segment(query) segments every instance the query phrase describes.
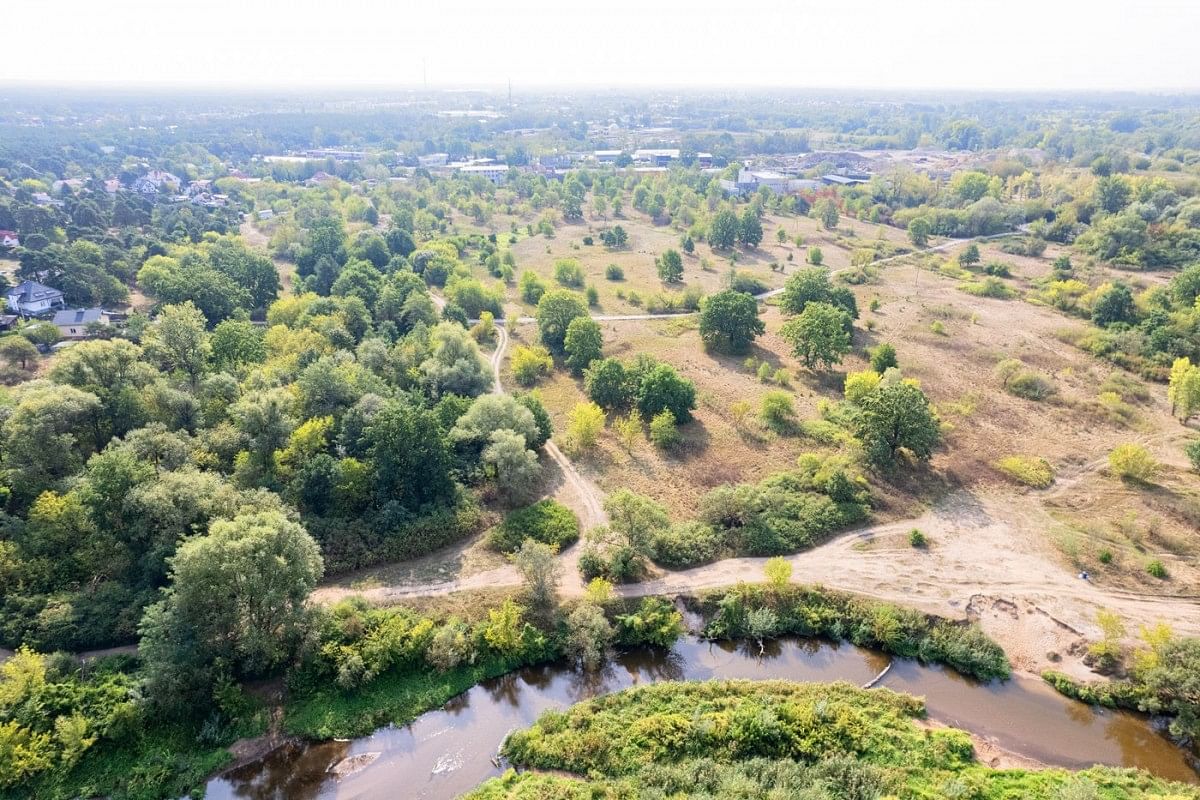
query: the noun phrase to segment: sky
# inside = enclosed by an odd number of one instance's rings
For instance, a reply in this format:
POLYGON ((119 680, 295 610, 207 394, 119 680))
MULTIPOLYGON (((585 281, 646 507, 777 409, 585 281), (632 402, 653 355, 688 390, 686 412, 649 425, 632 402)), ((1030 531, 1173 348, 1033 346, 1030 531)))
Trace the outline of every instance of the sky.
POLYGON ((574 86, 733 86, 790 88, 1188 90, 1200 88, 1200 3, 1190 0, 912 0, 908 2, 777 0, 605 0, 583 3, 570 0, 164 0, 8 0, 3 17, 6 33, 0 48, 0 83, 108 84, 267 87, 431 86, 574 86))

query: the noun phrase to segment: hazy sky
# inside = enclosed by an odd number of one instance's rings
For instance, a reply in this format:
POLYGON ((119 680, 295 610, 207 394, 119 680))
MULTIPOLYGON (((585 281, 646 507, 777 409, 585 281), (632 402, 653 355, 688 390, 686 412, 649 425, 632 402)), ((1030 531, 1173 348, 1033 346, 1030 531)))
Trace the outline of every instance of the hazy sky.
POLYGON ((8 0, 3 16, 7 33, 0 48, 0 81, 234 84, 249 86, 314 85, 419 85, 426 74, 430 86, 502 84, 510 77, 515 85, 746 85, 791 87, 1097 89, 1200 89, 1200 3, 1193 0, 1004 0, 860 1, 706 0, 606 0, 595 2, 516 0, 8 0))

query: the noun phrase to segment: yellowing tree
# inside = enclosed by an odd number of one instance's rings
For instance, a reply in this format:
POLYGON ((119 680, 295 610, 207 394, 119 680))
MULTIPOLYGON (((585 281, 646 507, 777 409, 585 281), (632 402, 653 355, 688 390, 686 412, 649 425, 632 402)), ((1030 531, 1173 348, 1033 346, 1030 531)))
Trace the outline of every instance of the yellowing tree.
POLYGON ((1181 422, 1185 423, 1200 411, 1200 365, 1193 365, 1188 357, 1175 359, 1169 376, 1168 398, 1173 413, 1181 422))
POLYGON ((597 439, 604 426, 606 417, 602 409, 596 404, 592 402, 584 402, 576 405, 569 414, 569 421, 567 435, 573 447, 581 449, 589 449, 595 446, 597 439))

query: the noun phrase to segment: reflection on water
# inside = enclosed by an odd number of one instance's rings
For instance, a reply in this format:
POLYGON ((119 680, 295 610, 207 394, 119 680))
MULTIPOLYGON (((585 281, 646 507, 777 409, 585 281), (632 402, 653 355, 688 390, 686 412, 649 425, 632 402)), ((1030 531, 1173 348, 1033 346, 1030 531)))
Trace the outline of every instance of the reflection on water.
MULTIPOLYGON (((508 731, 529 725, 544 711, 639 684, 668 680, 730 678, 817 681, 845 680, 860 686, 875 677, 888 663, 888 656, 848 645, 805 639, 785 639, 766 643, 760 655, 758 643, 703 642, 689 636, 669 651, 645 648, 623 654, 598 671, 587 673, 559 664, 530 667, 483 683, 404 727, 386 727, 358 740, 281 748, 264 761, 243 767, 208 783, 208 798, 251 798, 255 800, 331 798, 453 798, 500 772, 491 761, 508 731), (328 769, 350 755, 381 753, 367 768, 338 779, 328 769)), ((1004 683, 979 684, 947 669, 898 660, 880 685, 926 697, 930 717, 990 738, 1005 748, 1054 764, 1078 768, 1096 763, 1143 767, 1170 779, 1197 781, 1181 753, 1137 716, 1121 712, 1099 711, 1059 695, 1039 680, 1020 678, 1004 683)))

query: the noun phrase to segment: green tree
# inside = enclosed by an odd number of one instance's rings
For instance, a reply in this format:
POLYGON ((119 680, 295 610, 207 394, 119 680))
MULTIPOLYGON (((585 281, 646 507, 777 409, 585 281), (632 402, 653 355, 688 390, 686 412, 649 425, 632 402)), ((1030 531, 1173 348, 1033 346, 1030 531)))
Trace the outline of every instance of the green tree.
POLYGON ((637 400, 638 408, 644 416, 652 418, 665 409, 670 411, 681 424, 692 420, 691 412, 695 407, 695 387, 692 382, 679 376, 673 368, 664 364, 659 364, 650 369, 641 379, 637 391, 637 400))
POLYGON ((1200 411, 1200 366, 1193 366, 1189 358, 1184 357, 1175 360, 1170 371, 1168 389, 1168 400, 1171 406, 1172 414, 1185 424, 1200 411))
POLYGON ((809 263, 815 266, 821 266, 823 262, 823 251, 817 246, 808 247, 807 255, 809 263))
POLYGON ((162 600, 148 611, 142 622, 140 656, 144 659, 150 697, 170 703, 186 703, 214 677, 210 672, 218 663, 228 666, 237 676, 252 677, 263 675, 293 659, 304 638, 308 616, 307 597, 324 571, 318 546, 302 527, 278 511, 258 511, 211 523, 208 535, 186 539, 170 562, 172 583, 162 600))
POLYGON ((969 267, 980 262, 981 256, 977 243, 971 242, 958 256, 958 263, 963 267, 969 267))
POLYGON ((215 327, 210 340, 213 364, 220 370, 236 371, 247 365, 262 363, 266 358, 267 352, 262 328, 246 320, 227 319, 222 321, 215 327))
POLYGON ((775 589, 781 589, 787 586, 791 579, 793 571, 793 566, 788 560, 782 557, 774 557, 767 560, 764 566, 764 572, 770 585, 775 589))
POLYGON ((523 301, 530 304, 537 304, 540 300, 546 291, 546 284, 533 272, 525 269, 522 273, 518 282, 518 291, 523 301))
POLYGON ((908 229, 908 236, 911 243, 918 248, 924 248, 928 243, 931 230, 931 226, 928 220, 923 217, 916 217, 909 222, 908 229))
POLYGON ((763 238, 763 230, 759 216, 752 205, 745 209, 739 222, 738 237, 739 241, 749 248, 756 248, 763 238))
POLYGON ((711 221, 708 239, 711 246, 716 249, 728 249, 733 247, 737 240, 740 228, 740 223, 736 215, 731 209, 723 207, 717 213, 711 221))
POLYGON ((23 336, 7 336, 0 340, 0 357, 11 367, 18 366, 22 369, 28 369, 29 364, 37 361, 39 354, 35 345, 23 336))
POLYGON ((168 368, 185 374, 193 388, 197 385, 199 376, 205 372, 211 351, 205 317, 192 302, 188 301, 182 304, 165 306, 159 315, 155 341, 168 368))
POLYGON ((785 284, 783 293, 780 297, 779 306, 785 313, 793 315, 801 313, 808 304, 814 302, 829 302, 833 290, 827 270, 816 268, 806 268, 792 275, 785 284))
POLYGON ((877 346, 870 351, 870 362, 872 370, 882 376, 888 369, 899 366, 896 351, 893 345, 885 342, 877 346))
POLYGON ((1117 282, 1111 285, 1098 296, 1092 311, 1092 321, 1102 327, 1107 327, 1121 323, 1134 323, 1137 318, 1137 312, 1131 290, 1126 284, 1117 282))
POLYGON ((890 385, 883 385, 859 401, 860 413, 857 423, 857 434, 869 459, 878 465, 887 466, 893 464, 901 449, 907 450, 920 460, 928 460, 940 440, 939 422, 924 393, 912 383, 903 381, 890 385))
POLYGON ((482 451, 481 462, 491 474, 502 499, 510 505, 516 505, 529 500, 534 495, 541 477, 541 467, 535 452, 527 448, 525 438, 521 435, 509 430, 502 429, 491 433, 489 445, 482 451))
POLYGON ((388 403, 377 413, 366 430, 366 440, 371 442, 368 452, 374 472, 376 494, 381 505, 395 503, 413 512, 427 505, 448 503, 454 498, 455 487, 450 475, 452 460, 444 433, 433 411, 417 409, 402 401, 396 400, 388 403))
POLYGON ((558 547, 526 538, 518 549, 509 557, 523 577, 526 593, 533 608, 545 611, 552 610, 557 603, 557 591, 560 579, 558 563, 556 557, 558 547))
POLYGON ((673 249, 666 249, 656 261, 657 270, 660 280, 669 283, 675 283, 681 281, 683 276, 683 263, 679 252, 673 249))
POLYGON ((531 386, 550 373, 553 368, 553 360, 546 348, 539 345, 532 346, 519 346, 514 350, 510 360, 510 368, 515 379, 521 386, 531 386))
POLYGON ((707 347, 732 352, 743 352, 759 336, 765 332, 765 323, 759 318, 757 301, 748 294, 732 290, 724 290, 702 300, 699 327, 701 339, 707 347))
POLYGON ((851 336, 847 331, 848 315, 842 310, 824 302, 808 303, 800 315, 786 322, 780 331, 781 335, 792 344, 794 354, 809 368, 829 367, 840 362, 851 349, 851 336))
POLYGON ((610 530, 623 538, 634 551, 643 557, 650 554, 655 534, 669 527, 670 519, 665 508, 651 498, 637 494, 626 489, 620 489, 608 496, 604 502, 604 508, 610 519, 610 530))
POLYGON ((617 358, 605 358, 593 362, 585 372, 585 388, 590 399, 603 408, 608 409, 624 407, 630 403, 632 394, 630 379, 624 366, 617 358))
POLYGON ((831 199, 826 198, 818 204, 818 214, 822 224, 826 230, 832 230, 837 228, 839 221, 839 212, 837 204, 831 199))
POLYGON ((568 328, 572 320, 580 317, 587 318, 588 314, 586 306, 577 294, 564 289, 547 291, 538 302, 536 316, 541 340, 553 353, 562 353, 568 328))
POLYGON ((576 403, 569 415, 567 434, 572 446, 578 449, 589 449, 594 447, 600 434, 603 430, 606 417, 604 411, 594 402, 576 403))
POLYGON ((566 364, 577 375, 582 374, 591 364, 602 356, 603 339, 600 325, 588 317, 576 317, 568 324, 564 341, 564 350, 567 356, 566 364))
POLYGON ((567 631, 566 650, 571 657, 577 660, 585 669, 592 670, 597 668, 603 663, 605 655, 614 638, 612 626, 599 606, 589 602, 582 602, 576 606, 567 619, 567 631))

